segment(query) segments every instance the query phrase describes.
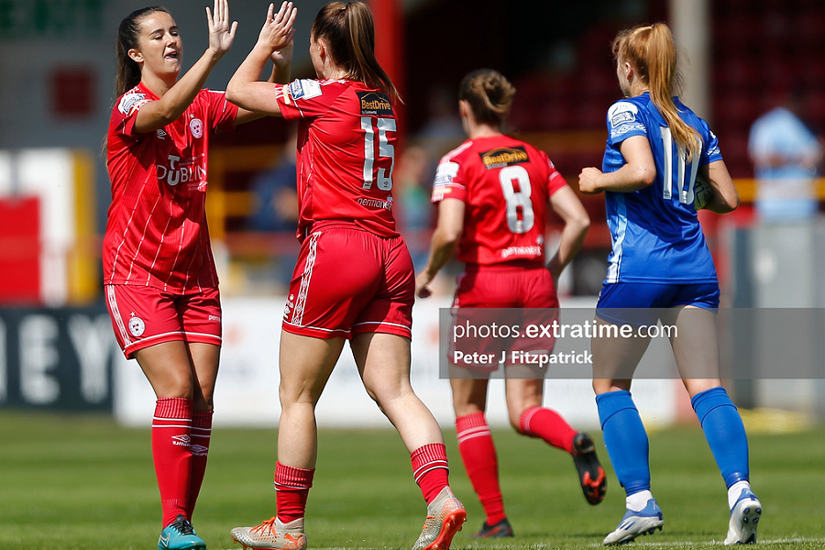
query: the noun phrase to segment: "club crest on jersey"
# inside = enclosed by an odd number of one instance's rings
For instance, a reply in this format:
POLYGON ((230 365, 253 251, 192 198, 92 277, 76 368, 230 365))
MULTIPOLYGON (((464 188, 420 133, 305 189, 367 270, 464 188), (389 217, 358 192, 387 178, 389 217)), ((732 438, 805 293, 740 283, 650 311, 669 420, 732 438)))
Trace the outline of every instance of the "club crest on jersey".
POLYGON ((145 323, 140 317, 134 316, 129 319, 128 324, 129 331, 133 336, 138 337, 142 336, 145 331, 145 323))
POLYGON ((361 115, 382 116, 393 116, 392 106, 387 95, 379 92, 372 91, 370 92, 357 92, 360 105, 361 115))
POLYGON ((310 99, 322 95, 322 90, 318 81, 306 79, 300 79, 292 82, 289 86, 290 90, 290 94, 294 100, 303 99, 310 99))
POLYGON ((189 127, 193 137, 197 139, 201 138, 203 136, 204 128, 203 122, 198 118, 192 118, 189 123, 189 127))
POLYGON ((527 162, 530 160, 528 154, 522 145, 517 147, 500 147, 480 154, 481 161, 487 170, 527 162))

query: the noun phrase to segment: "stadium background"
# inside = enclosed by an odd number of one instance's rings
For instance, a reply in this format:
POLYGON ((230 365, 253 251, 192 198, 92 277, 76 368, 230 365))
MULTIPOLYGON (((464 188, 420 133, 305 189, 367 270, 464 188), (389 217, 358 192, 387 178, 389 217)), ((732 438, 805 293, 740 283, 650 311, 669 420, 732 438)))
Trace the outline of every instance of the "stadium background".
MULTIPOLYGON (((401 109, 404 151, 417 151, 403 170, 410 183, 398 176, 405 153, 400 154, 396 182, 399 222, 413 252, 423 254, 428 244, 431 210, 422 197, 437 157, 463 139, 455 118, 455 94, 459 79, 473 68, 494 67, 513 81, 518 89, 511 130, 546 150, 573 186, 581 167, 601 165, 605 110, 619 95, 608 45, 618 29, 641 22, 668 21, 687 56, 685 101, 710 121, 745 204, 732 216, 701 215, 718 266, 726 307, 822 309, 825 297, 816 277, 825 262, 821 221, 779 228, 760 227, 752 217, 753 173, 747 154, 748 126, 775 101, 778 91, 792 82, 800 87, 811 124, 825 129, 825 5, 815 0, 709 0, 550 2, 527 0, 503 4, 486 0, 371 0, 378 23, 378 53, 406 100, 401 109)), ((144 3, 124 0, 0 0, 0 408, 113 411, 123 423, 145 423, 152 393, 135 364, 122 361, 115 347, 100 290, 99 248, 109 200, 109 184, 100 150, 113 98, 115 30, 121 18, 144 3)), ((272 425, 275 421, 276 351, 283 287, 275 275, 298 247, 291 233, 250 231, 247 222, 255 200, 251 188, 255 175, 277 164, 290 130, 283 121, 265 118, 218 139, 210 165, 209 221, 221 273, 226 332, 218 401, 224 423, 272 425)), ((740 407, 775 411, 770 418, 825 419, 825 375, 821 356, 812 377, 783 380, 782 364, 760 378, 733 379, 728 383, 740 407)), ((455 264, 441 278, 440 297, 416 306, 414 383, 445 424, 451 422, 447 384, 437 376, 438 307, 448 305, 455 264)), ((604 221, 603 197, 583 197, 594 221, 585 248, 560 284, 565 306, 591 307, 603 276, 609 238, 604 221)), ((207 86, 221 90, 255 41, 267 3, 232 0, 232 17, 241 23, 234 46, 208 78, 207 86)), ((347 359, 341 361, 321 422, 367 424, 382 421, 365 398, 349 403, 359 383, 347 359), (342 420, 332 410, 349 404, 352 414, 342 420)), ((172 0, 165 2, 182 30, 185 68, 191 65, 207 45, 203 2, 172 0)), ((653 398, 640 404, 648 422, 672 423, 689 417, 689 407, 674 380, 651 381, 653 398)), ((596 424, 588 382, 583 379, 550 384, 548 401, 581 423, 596 424)), ((310 23, 323 1, 300 1, 293 76, 312 77, 307 50, 310 23)), ((805 342, 822 345, 822 333, 815 333, 805 342)), ((756 331, 749 335, 755 344, 769 336, 756 331)), ((504 419, 500 409, 492 409, 493 418, 504 419)), ((551 224, 548 243, 558 229, 551 224)))

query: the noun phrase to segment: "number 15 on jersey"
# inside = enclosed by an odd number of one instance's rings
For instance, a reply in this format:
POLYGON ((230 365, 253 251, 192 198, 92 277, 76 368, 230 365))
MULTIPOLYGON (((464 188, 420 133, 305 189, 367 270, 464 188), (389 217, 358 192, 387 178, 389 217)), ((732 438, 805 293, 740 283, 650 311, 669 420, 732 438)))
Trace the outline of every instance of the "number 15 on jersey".
POLYGON ((381 191, 390 191, 392 187, 392 174, 394 167, 395 147, 389 143, 387 132, 396 132, 396 120, 392 118, 381 118, 365 116, 360 119, 361 128, 364 132, 364 142, 363 189, 367 190, 371 189, 374 182, 381 191), (376 161, 387 157, 390 161, 389 171, 384 167, 375 168, 376 161), (378 141, 377 158, 375 145, 376 133, 378 141))

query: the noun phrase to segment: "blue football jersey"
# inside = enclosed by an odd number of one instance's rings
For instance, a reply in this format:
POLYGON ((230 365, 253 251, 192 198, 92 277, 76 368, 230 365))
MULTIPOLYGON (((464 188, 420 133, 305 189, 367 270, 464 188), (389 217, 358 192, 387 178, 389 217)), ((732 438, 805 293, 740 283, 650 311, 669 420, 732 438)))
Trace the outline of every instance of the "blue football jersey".
POLYGON ((611 106, 607 115, 608 137, 602 168, 605 173, 617 171, 626 163, 620 151, 621 141, 636 135, 647 137, 655 160, 656 181, 644 189, 633 192, 605 192, 607 219, 612 241, 606 283, 626 282, 671 283, 683 284, 717 282, 716 270, 694 207, 694 184, 699 167, 722 158, 716 137, 705 122, 676 98, 675 103, 683 120, 697 130, 702 140, 701 154, 688 162, 686 152, 677 147, 665 120, 652 102, 648 93, 618 101, 611 106))

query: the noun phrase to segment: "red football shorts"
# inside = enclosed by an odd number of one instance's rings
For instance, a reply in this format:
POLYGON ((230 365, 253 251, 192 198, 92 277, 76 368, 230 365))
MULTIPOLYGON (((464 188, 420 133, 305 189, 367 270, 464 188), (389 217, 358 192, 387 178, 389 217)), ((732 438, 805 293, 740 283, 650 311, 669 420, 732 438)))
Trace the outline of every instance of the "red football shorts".
POLYGON ((559 304, 554 284, 550 272, 540 264, 530 263, 487 266, 467 265, 464 272, 457 279, 457 287, 453 307, 512 308, 558 308, 559 304))
POLYGON ((528 325, 548 325, 558 318, 559 303, 551 274, 542 264, 519 262, 505 265, 481 266, 468 264, 464 272, 457 279, 457 287, 452 308, 453 316, 453 336, 456 324, 467 329, 458 332, 469 336, 458 340, 451 340, 448 346, 450 362, 455 364, 456 350, 470 355, 476 352, 492 359, 486 363, 458 364, 475 372, 492 372, 498 369, 500 357, 511 357, 510 351, 549 352, 554 348, 554 338, 545 332, 538 332, 539 336, 528 336, 525 330, 528 325))
POLYGON ((136 351, 164 342, 179 340, 189 343, 205 343, 221 345, 222 329, 220 295, 218 289, 205 289, 199 294, 182 295, 167 293, 151 287, 127 285, 105 285, 106 303, 111 317, 116 338, 127 359, 134 357, 136 351))
POLYGON ((410 338, 415 287, 413 264, 404 240, 400 237, 381 237, 348 223, 331 222, 319 225, 304 239, 290 286, 284 316, 283 329, 290 333, 321 338, 350 337, 355 334, 372 332, 394 334, 410 338))

